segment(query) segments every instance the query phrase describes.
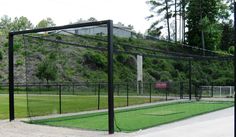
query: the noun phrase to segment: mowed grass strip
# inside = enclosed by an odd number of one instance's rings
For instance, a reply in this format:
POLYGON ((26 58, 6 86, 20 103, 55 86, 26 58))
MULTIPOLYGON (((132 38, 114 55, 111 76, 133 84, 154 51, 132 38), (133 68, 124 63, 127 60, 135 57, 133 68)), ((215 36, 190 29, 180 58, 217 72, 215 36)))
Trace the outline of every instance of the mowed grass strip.
MULTIPOLYGON (((206 102, 200 101, 202 102, 196 102, 176 103, 161 105, 153 107, 147 108, 142 108, 123 111, 116 111, 115 115, 116 131, 124 131, 129 132, 156 126, 172 122, 183 119, 210 112, 226 108, 233 106, 233 102, 206 102)), ((74 116, 57 118, 45 119, 47 120, 32 121, 32 123, 39 124, 54 126, 66 127, 73 128, 78 128, 90 130, 99 130, 104 131, 108 129, 108 118, 107 113, 95 113, 93 114, 82 115, 74 116)))
MULTIPOLYGON (((42 116, 52 114, 58 114, 59 112, 59 96, 57 95, 30 95, 29 93, 28 98, 28 102, 29 112, 30 116, 42 116)), ((71 113, 85 111, 93 110, 97 110, 98 108, 98 97, 95 95, 62 95, 62 113, 71 113)), ((27 107, 27 99, 26 95, 22 94, 20 95, 15 95, 15 112, 16 118, 23 118, 28 116, 27 107)), ((7 119, 9 116, 9 98, 7 94, 0 94, 0 119, 7 119)), ((133 96, 129 97, 129 105, 141 104, 149 102, 149 98, 145 97, 131 97, 133 96)), ((122 97, 116 96, 114 101, 115 107, 119 107, 126 106, 126 102, 127 98, 123 96, 122 97)), ((108 106, 107 104, 108 100, 107 96, 101 96, 100 99, 100 109, 104 109, 108 106)), ((153 102, 161 101, 161 99, 155 98, 152 99, 153 102)))

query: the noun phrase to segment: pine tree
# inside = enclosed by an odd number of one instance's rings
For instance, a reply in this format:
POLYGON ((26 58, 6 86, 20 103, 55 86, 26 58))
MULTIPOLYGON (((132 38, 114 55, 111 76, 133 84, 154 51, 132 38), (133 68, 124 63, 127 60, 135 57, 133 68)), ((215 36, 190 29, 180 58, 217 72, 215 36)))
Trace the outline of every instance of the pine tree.
POLYGON ((158 20, 152 24, 153 25, 149 28, 152 29, 152 27, 154 27, 160 29, 160 28, 162 29, 163 27, 156 27, 157 23, 158 25, 160 21, 161 22, 165 21, 167 25, 168 40, 172 39, 169 37, 171 36, 170 31, 170 19, 172 16, 171 6, 173 6, 174 5, 173 0, 149 0, 147 3, 151 6, 150 10, 156 14, 154 15, 152 15, 147 18, 152 18, 156 16, 158 16, 158 20), (161 15, 161 19, 160 17, 161 15))

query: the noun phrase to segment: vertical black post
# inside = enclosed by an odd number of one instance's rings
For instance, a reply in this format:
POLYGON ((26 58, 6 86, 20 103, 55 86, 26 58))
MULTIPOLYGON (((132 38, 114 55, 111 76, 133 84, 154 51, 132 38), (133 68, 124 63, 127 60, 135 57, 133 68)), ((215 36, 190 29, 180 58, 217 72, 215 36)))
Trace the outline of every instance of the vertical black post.
POLYGON ((94 83, 94 95, 98 94, 96 93, 97 91, 97 85, 96 84, 98 83, 94 83))
POLYGON ((126 98, 127 103, 126 101, 127 106, 129 106, 129 84, 127 82, 126 89, 126 94, 127 100, 126 98))
POLYGON ((72 94, 74 95, 75 94, 74 91, 74 83, 72 83, 72 94))
POLYGON ((117 93, 118 97, 119 95, 120 90, 119 92, 120 89, 120 85, 121 84, 117 83, 117 93))
POLYGON ((166 102, 168 99, 168 91, 169 90, 165 89, 166 93, 166 102))
POLYGON ((180 82, 180 99, 183 99, 183 82, 180 82))
POLYGON ((109 134, 113 134, 114 132, 114 103, 113 86, 113 21, 111 20, 109 20, 107 24, 108 28, 108 117, 109 121, 108 119, 109 130, 109 134))
POLYGON ((41 83, 39 83, 39 92, 41 95, 41 83))
POLYGON ((10 121, 14 120, 15 117, 14 112, 14 54, 13 47, 14 35, 10 33, 9 34, 9 52, 8 50, 9 54, 8 52, 9 56, 9 119, 10 121))
POLYGON ((60 84, 59 87, 59 111, 60 115, 62 112, 62 108, 61 95, 61 91, 62 89, 60 84))
POLYGON ((215 96, 213 95, 214 93, 213 94, 214 89, 213 91, 214 87, 213 83, 211 83, 211 97, 215 96))
POLYGON ((149 86, 149 98, 150 104, 152 102, 151 98, 152 92, 152 83, 150 83, 149 86))
POLYGON ((97 101, 98 101, 97 104, 97 108, 99 111, 100 107, 100 94, 101 84, 99 82, 98 87, 98 94, 97 98, 98 96, 97 101))
MULTIPOLYGON (((235 48, 234 53, 234 92, 236 89, 236 1, 234 0, 234 50, 235 48)), ((235 120, 235 116, 236 108, 234 107, 234 118, 235 120)), ((234 106, 236 105, 235 98, 235 93, 234 96, 234 106)), ((236 126, 234 121, 234 123, 234 129, 236 126)), ((235 133, 234 131, 234 135, 235 137, 235 133)))
POLYGON ((189 100, 191 100, 192 88, 192 77, 191 79, 192 71, 192 64, 190 59, 189 62, 189 100))

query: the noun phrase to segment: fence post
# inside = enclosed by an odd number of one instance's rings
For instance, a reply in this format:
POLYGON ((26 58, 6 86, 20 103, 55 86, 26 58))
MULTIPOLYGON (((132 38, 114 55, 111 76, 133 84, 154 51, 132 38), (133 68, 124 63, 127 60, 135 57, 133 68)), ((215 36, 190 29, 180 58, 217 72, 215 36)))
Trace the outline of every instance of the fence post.
POLYGON ((220 97, 222 97, 222 89, 220 85, 220 97))
POLYGON ((183 99, 183 82, 180 82, 180 99, 183 99))
POLYGON ((72 93, 74 96, 74 81, 72 84, 72 93))
POLYGON ((192 96, 192 63, 190 59, 189 61, 189 100, 191 100, 192 96))
POLYGON ((120 86, 118 82, 117 84, 117 94, 119 97, 119 86, 120 86))
POLYGON ((62 108, 61 103, 62 105, 61 100, 61 85, 59 85, 59 111, 60 115, 62 112, 62 108))
POLYGON ((214 95, 213 90, 214 86, 212 82, 211 87, 211 97, 213 97, 213 93, 214 95))
POLYGON ((128 107, 129 105, 129 86, 127 82, 126 88, 127 100, 126 99, 127 103, 126 101, 128 107))
POLYGON ((100 108, 100 92, 101 84, 99 82, 98 87, 98 101, 97 105, 99 105, 97 107, 99 111, 100 108))
POLYGON ((166 102, 168 99, 167 95, 168 97, 168 95, 167 91, 168 92, 167 88, 166 90, 166 102))
POLYGON ((152 86, 152 83, 150 83, 149 86, 149 90, 150 94, 149 98, 150 104, 152 102, 151 98, 152 92, 152 88, 151 90, 152 86))
POLYGON ((97 86, 95 82, 94 85, 94 95, 98 94, 96 93, 97 91, 97 86))

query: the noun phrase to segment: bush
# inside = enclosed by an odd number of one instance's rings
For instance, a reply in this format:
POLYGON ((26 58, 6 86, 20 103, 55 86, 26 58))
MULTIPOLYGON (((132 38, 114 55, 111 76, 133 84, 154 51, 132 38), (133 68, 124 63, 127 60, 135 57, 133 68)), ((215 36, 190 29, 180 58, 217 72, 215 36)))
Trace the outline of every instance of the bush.
POLYGON ((107 65, 107 60, 105 56, 100 53, 90 52, 88 52, 84 54, 83 57, 83 63, 84 65, 88 65, 91 69, 101 69, 105 70, 107 65))

